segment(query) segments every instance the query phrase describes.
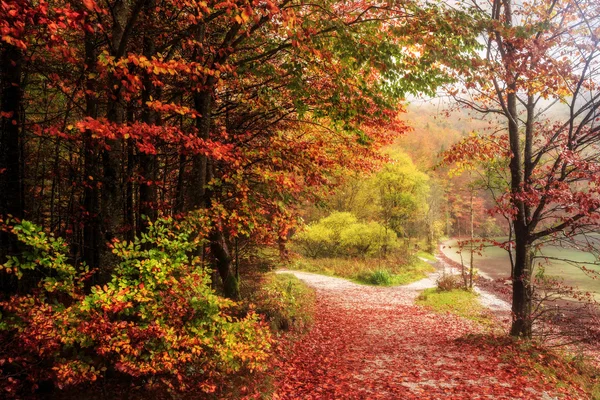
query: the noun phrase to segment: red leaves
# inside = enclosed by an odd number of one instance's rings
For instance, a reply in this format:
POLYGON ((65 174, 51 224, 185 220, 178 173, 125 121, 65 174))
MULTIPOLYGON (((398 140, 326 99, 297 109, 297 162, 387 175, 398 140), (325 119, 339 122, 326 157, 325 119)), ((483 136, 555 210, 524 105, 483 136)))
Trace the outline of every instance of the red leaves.
POLYGON ((280 365, 278 390, 275 399, 320 399, 325 398, 368 399, 438 399, 493 398, 497 399, 540 398, 544 392, 551 394, 555 391, 554 385, 538 375, 530 372, 527 357, 522 357, 514 347, 481 339, 461 339, 465 334, 482 330, 480 326, 451 315, 435 315, 411 304, 411 295, 406 288, 384 289, 342 284, 338 287, 324 289, 318 292, 317 315, 314 329, 295 346, 295 350, 280 365))

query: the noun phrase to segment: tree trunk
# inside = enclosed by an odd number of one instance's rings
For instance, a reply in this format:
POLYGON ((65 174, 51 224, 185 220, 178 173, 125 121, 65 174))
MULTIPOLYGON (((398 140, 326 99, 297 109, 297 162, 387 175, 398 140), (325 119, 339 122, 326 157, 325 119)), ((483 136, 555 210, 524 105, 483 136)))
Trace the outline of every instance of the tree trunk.
POLYGON ((177 171, 177 181, 172 208, 172 214, 178 214, 184 211, 185 207, 185 185, 186 167, 187 159, 185 154, 180 154, 179 157, 177 171))
MULTIPOLYGON (((106 139, 107 148, 102 153, 102 163, 103 169, 101 199, 101 216, 103 239, 107 244, 117 237, 118 230, 124 224, 124 208, 123 199, 124 187, 122 173, 123 143, 122 138, 106 139)), ((118 0, 113 8, 111 55, 120 58, 125 51, 128 38, 126 34, 126 28, 129 12, 129 3, 124 0, 118 0)), ((124 112, 125 110, 122 93, 122 85, 118 76, 112 76, 109 80, 109 106, 107 112, 107 120, 117 126, 123 123, 125 118, 124 112)), ((110 266, 114 261, 108 246, 103 246, 100 255, 100 263, 105 266, 110 266)))
MULTIPOLYGON (((209 237, 211 254, 215 262, 215 266, 218 271, 222 281, 225 296, 234 299, 239 298, 239 284, 237 276, 231 271, 232 261, 231 255, 221 227, 215 226, 209 237)), ((206 189, 206 185, 210 180, 214 172, 207 157, 203 155, 195 155, 192 159, 192 183, 191 181, 192 192, 190 196, 192 210, 203 208, 210 208, 213 200, 213 192, 206 189)), ((197 121, 198 136, 204 139, 208 139, 210 131, 212 99, 212 95, 210 91, 206 90, 197 94, 194 99, 195 110, 202 116, 197 121)), ((213 81, 210 76, 206 85, 212 86, 213 81)))
POLYGON ((0 55, 1 110, 0 121, 0 215, 10 214, 17 218, 23 218, 23 196, 21 191, 22 185, 20 134, 19 124, 21 119, 20 114, 22 103, 22 97, 21 78, 23 57, 21 52, 17 47, 6 44, 0 55))
MULTIPOLYGON (((232 259, 224 236, 220 226, 215 226, 209 237, 211 253, 215 260, 216 267, 223 282, 226 297, 235 298, 239 297, 239 288, 238 277, 233 274, 231 270, 232 259)), ((214 174, 214 166, 210 164, 210 160, 205 155, 193 155, 192 164, 190 205, 192 210, 211 207, 214 200, 212 190, 207 190, 206 186, 214 174)), ((208 139, 210 134, 213 102, 213 90, 216 80, 215 75, 209 75, 203 85, 203 89, 196 93, 194 97, 194 109, 201 115, 196 120, 197 135, 203 139, 208 139)), ((225 36, 222 46, 226 48, 231 45, 241 26, 240 24, 235 24, 230 28, 225 36)), ((224 64, 227 59, 226 52, 213 60, 213 63, 224 64)), ((204 25, 199 25, 197 35, 200 42, 206 33, 204 25)))
POLYGON ((227 243, 225 237, 219 227, 215 227, 209 237, 211 253, 215 260, 215 265, 223 284, 224 295, 229 298, 234 299, 239 299, 240 295, 239 288, 239 282, 238 277, 232 272, 232 263, 233 259, 227 243))
MULTIPOLYGON (((124 221, 126 225, 125 235, 125 239, 129 241, 133 241, 135 236, 139 229, 138 222, 138 215, 135 204, 136 192, 138 185, 135 184, 134 179, 137 161, 135 151, 135 144, 132 138, 123 143, 127 150, 124 155, 126 158, 126 169, 124 174, 125 190, 125 198, 124 221)), ((127 119, 132 122, 133 114, 131 112, 127 119)))
MULTIPOLYGON (((526 205, 520 198, 523 183, 527 183, 527 176, 524 176, 523 159, 527 163, 531 144, 526 139, 524 156, 522 154, 521 135, 520 135, 517 91, 516 74, 510 67, 512 60, 516 57, 515 50, 512 44, 500 41, 499 45, 504 48, 503 62, 507 69, 506 112, 510 147, 512 154, 509 165, 511 180, 512 203, 516 213, 512 221, 515 237, 515 261, 513 277, 513 299, 512 303, 513 319, 510 332, 511 336, 530 339, 532 334, 531 303, 532 290, 531 285, 532 263, 531 240, 527 216, 529 212, 526 205)), ((512 28, 512 0, 504 0, 504 23, 507 28, 512 28)))
MULTIPOLYGON (((210 202, 206 195, 206 185, 208 182, 208 158, 204 155, 194 155, 192 158, 192 167, 191 186, 192 190, 190 194, 191 206, 192 210, 206 207, 210 202)), ((198 131, 198 136, 205 140, 209 138, 211 118, 212 94, 207 90, 199 93, 194 96, 194 102, 195 110, 202 116, 196 119, 196 127, 198 131)))
POLYGON ((474 265, 474 212, 473 208, 474 192, 473 188, 471 188, 470 197, 470 248, 469 281, 469 289, 473 289, 474 265))
MULTIPOLYGON (((23 59, 22 52, 15 46, 6 44, 0 48, 0 110, 3 114, 0 114, 0 219, 4 219, 6 215, 11 215, 16 218, 24 218, 24 208, 22 186, 20 122, 21 118, 22 96, 21 80, 23 59)), ((12 236, 0 230, 0 264, 4 263, 7 256, 17 251, 18 244, 12 236)), ((0 283, 0 290, 5 293, 12 292, 17 289, 14 275, 7 276, 2 273, 0 283)))
POLYGON ((513 320, 510 332, 511 336, 529 339, 532 337, 532 319, 531 315, 532 309, 532 291, 531 280, 533 264, 533 253, 530 246, 527 241, 526 232, 516 232, 515 259, 515 266, 513 282, 512 307, 513 320))
MULTIPOLYGON (((100 161, 98 156, 99 150, 95 143, 91 132, 86 131, 83 139, 84 175, 84 185, 83 206, 84 210, 83 243, 80 251, 82 259, 93 269, 99 268, 100 264, 99 257, 102 245, 100 215, 100 195, 98 186, 100 175, 98 169, 100 161)), ((96 68, 97 56, 95 39, 93 33, 85 32, 85 56, 86 70, 88 77, 96 68)), ((89 77, 86 82, 86 116, 97 119, 98 113, 98 102, 95 94, 97 89, 95 80, 89 77)))
MULTIPOLYGON (((148 220, 153 221, 157 216, 156 208, 157 204, 156 175, 156 155, 141 153, 139 159, 140 172, 139 193, 139 211, 138 234, 148 226, 148 220), (145 216, 147 220, 143 220, 140 216, 145 216)), ((153 125, 157 123, 157 113, 145 104, 153 98, 158 99, 157 91, 153 84, 149 73, 144 72, 143 76, 142 103, 142 110, 141 121, 149 125, 153 125)), ((143 54, 147 59, 151 59, 156 53, 154 39, 147 32, 143 41, 143 54)), ((145 7, 145 13, 150 18, 152 14, 152 10, 155 5, 153 0, 147 0, 145 7)))

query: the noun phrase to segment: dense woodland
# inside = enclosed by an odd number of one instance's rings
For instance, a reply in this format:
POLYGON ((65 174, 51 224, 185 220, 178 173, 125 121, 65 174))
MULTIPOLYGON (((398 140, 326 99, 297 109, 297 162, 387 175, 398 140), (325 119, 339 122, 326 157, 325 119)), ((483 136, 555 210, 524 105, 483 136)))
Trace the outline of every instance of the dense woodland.
POLYGON ((595 252, 595 244, 580 239, 597 231, 600 214, 598 155, 600 6, 593 0, 494 1, 486 2, 351 1, 255 0, 9 0, 0 2, 0 391, 9 396, 60 396, 61 390, 92 386, 99 379, 181 393, 222 393, 228 383, 264 371, 278 345, 274 330, 302 321, 276 322, 293 290, 299 299, 309 296, 303 289, 277 279, 266 285, 262 273, 276 265, 340 263, 341 275, 374 284, 402 284, 425 277, 433 270, 421 255, 435 252, 442 237, 488 238, 511 253, 512 337, 532 338, 535 253, 548 242, 568 243, 595 252), (440 106, 408 106, 407 98, 443 96, 440 106), (350 269, 362 264, 378 266, 368 274, 350 269))

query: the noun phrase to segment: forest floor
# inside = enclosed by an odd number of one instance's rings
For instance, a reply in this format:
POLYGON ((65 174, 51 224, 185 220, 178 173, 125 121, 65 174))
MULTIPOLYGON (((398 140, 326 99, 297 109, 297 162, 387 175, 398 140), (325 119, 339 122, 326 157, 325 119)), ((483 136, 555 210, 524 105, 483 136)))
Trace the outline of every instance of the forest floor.
MULTIPOLYGON (((277 370, 275 399, 583 399, 590 398, 576 385, 556 383, 556 379, 536 367, 514 342, 502 342, 502 335, 494 336, 493 328, 450 314, 434 313, 414 303, 421 290, 435 285, 435 275, 407 286, 381 287, 360 285, 343 279, 298 271, 285 271, 293 274, 316 290, 317 299, 315 321, 312 330, 294 345, 278 363, 277 370)), ((500 319, 506 311, 498 298, 485 294, 497 309, 500 319)), ((505 334, 504 324, 498 321, 501 328, 505 334)))

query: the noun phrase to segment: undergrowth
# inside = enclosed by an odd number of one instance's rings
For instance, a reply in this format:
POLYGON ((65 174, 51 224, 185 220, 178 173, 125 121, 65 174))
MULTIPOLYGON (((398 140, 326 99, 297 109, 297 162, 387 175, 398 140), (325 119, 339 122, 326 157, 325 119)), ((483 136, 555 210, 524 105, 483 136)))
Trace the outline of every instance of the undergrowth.
POLYGON ((421 250, 416 253, 417 258, 418 257, 423 258, 430 261, 436 261, 436 258, 434 254, 427 252, 423 250, 421 250))
POLYGON ((305 258, 301 258, 293 262, 290 267, 293 269, 345 278, 363 284, 383 286, 401 285, 410 283, 422 279, 435 270, 430 264, 416 257, 409 257, 408 261, 391 258, 389 259, 379 259, 323 258, 309 259, 305 258))
MULTIPOLYGON (((272 356, 278 358, 290 348, 294 342, 303 337, 312 325, 314 316, 315 291, 291 274, 277 274, 273 272, 261 272, 251 276, 247 276, 242 287, 242 301, 245 307, 263 316, 274 336, 279 338, 275 342, 272 356)), ((215 400, 224 398, 233 399, 251 398, 256 399, 271 399, 276 388, 272 367, 267 371, 256 371, 252 373, 240 373, 232 379, 227 387, 221 387, 215 400)), ((265 267, 262 271, 272 269, 274 259, 268 251, 262 251, 256 254, 257 262, 263 263, 265 267)), ((214 397, 206 397, 212 400, 214 397)))
POLYGON ((474 346, 491 348, 498 352, 499 359, 512 365, 518 365, 524 375, 531 374, 537 376, 541 373, 547 382, 553 385, 568 398, 583 398, 577 391, 584 392, 587 399, 600 400, 600 369, 589 360, 582 356, 576 355, 557 349, 546 348, 536 342, 520 340, 506 336, 482 335, 476 335, 472 334, 458 340, 474 346))
POLYGON ((258 313, 265 316, 273 332, 289 331, 304 332, 310 327, 313 321, 313 316, 315 297, 314 290, 310 288, 292 274, 285 274, 267 273, 262 280, 262 285, 253 293, 249 297, 248 301, 254 304, 258 313))

